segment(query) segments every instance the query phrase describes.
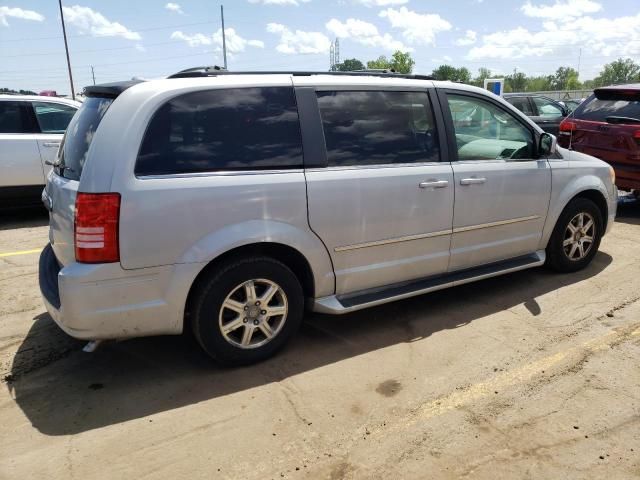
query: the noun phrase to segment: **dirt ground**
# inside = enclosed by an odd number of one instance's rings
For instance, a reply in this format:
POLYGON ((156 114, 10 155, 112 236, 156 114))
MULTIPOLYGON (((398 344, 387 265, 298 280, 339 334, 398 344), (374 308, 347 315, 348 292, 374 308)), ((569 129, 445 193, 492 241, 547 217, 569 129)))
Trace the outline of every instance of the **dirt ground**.
POLYGON ((64 335, 44 311, 37 286, 37 252, 47 241, 46 217, 36 212, 0 220, 0 375, 0 479, 59 479, 342 478, 640 479, 640 205, 622 206, 617 222, 589 268, 574 275, 557 275, 538 268, 340 317, 309 315, 305 326, 288 348, 271 361, 240 369, 222 369, 205 358, 187 337, 165 337, 112 342, 91 354, 81 352, 82 344, 64 335))

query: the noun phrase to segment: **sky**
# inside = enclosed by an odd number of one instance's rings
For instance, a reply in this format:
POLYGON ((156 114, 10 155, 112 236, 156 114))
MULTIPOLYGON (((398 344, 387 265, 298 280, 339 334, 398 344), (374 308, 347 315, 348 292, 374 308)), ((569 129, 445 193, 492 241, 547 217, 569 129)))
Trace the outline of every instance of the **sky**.
MULTIPOLYGON (((530 75, 548 75, 562 65, 579 69, 581 81, 595 77, 604 65, 620 57, 628 57, 640 63, 640 0, 240 0, 225 0, 224 9, 229 70, 329 70, 329 46, 337 37, 340 45, 340 59, 357 58, 364 62, 398 50, 409 51, 416 62, 414 73, 428 74, 443 63, 466 67, 475 75, 479 67, 486 67, 499 74, 510 74, 516 69, 530 75)), ((94 69, 96 84, 133 78, 158 78, 195 65, 223 65, 220 13, 220 3, 201 0, 176 0, 171 2, 151 0, 62 0, 76 92, 93 83, 91 65, 94 69)), ((50 88, 64 95, 70 92, 58 4, 57 0, 9 0, 8 4, 0 4, 0 87, 40 91, 50 88)))

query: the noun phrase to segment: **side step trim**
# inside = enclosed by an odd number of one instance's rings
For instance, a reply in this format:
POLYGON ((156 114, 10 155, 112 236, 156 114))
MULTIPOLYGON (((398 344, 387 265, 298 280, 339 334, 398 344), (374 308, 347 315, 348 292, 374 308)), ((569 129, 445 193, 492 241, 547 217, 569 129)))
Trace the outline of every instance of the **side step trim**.
POLYGON ((544 249, 533 254, 522 256, 507 260, 440 275, 362 291, 344 295, 333 295, 316 299, 313 303, 312 309, 316 312, 331 314, 343 314, 374 306, 431 292, 454 286, 539 266, 544 264, 546 257, 544 249))

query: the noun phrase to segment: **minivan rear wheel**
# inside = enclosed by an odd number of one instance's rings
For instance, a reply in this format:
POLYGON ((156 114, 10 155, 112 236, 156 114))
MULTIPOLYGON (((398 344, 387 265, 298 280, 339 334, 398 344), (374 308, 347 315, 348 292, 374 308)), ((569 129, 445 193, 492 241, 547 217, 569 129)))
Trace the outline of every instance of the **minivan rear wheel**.
POLYGON ((557 222, 548 244, 546 251, 547 256, 546 265, 559 272, 573 272, 586 267, 597 253, 601 240, 603 229, 602 215, 598 207, 591 200, 584 198, 575 198, 564 209, 557 222))
POLYGON ((297 331, 303 319, 304 307, 304 294, 298 278, 285 264, 268 257, 255 257, 225 263, 200 285, 195 295, 192 311, 192 328, 195 336, 202 348, 219 363, 231 366, 251 364, 265 359, 276 353, 297 331))

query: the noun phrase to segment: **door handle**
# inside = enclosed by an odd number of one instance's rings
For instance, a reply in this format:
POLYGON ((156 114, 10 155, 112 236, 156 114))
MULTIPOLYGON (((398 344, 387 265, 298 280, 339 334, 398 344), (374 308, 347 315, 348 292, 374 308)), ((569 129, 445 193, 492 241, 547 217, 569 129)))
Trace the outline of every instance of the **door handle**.
POLYGON ((469 178, 464 178, 460 180, 460 184, 463 185, 467 185, 482 184, 486 183, 486 178, 482 178, 473 177, 469 178))
POLYGON ((444 188, 448 186, 449 182, 446 180, 430 180, 423 182, 419 183, 419 187, 423 189, 430 188, 444 188))
POLYGON ((56 147, 56 148, 60 146, 60 142, 44 142, 42 145, 45 147, 52 147, 50 148, 56 147))

